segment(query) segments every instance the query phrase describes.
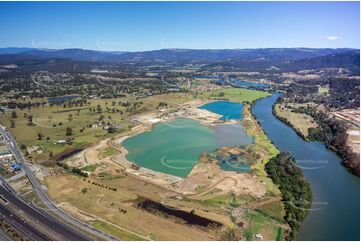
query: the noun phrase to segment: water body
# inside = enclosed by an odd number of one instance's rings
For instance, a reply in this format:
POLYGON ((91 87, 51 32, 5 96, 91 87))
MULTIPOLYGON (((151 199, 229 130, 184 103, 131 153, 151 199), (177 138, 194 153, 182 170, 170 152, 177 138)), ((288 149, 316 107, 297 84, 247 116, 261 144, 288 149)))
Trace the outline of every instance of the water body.
POLYGON ((359 178, 349 173, 341 164, 342 160, 338 155, 325 147, 325 145, 319 142, 307 142, 300 138, 291 128, 280 121, 272 115, 272 106, 276 101, 280 94, 275 94, 270 97, 259 100, 252 108, 253 113, 257 118, 270 139, 275 143, 279 150, 290 152, 296 158, 298 166, 302 168, 305 176, 311 186, 313 194, 313 206, 311 211, 304 221, 298 235, 298 240, 360 240, 360 189, 359 178))
POLYGON ((71 95, 69 96, 64 96, 52 97, 48 98, 48 102, 51 103, 60 103, 66 101, 67 101, 78 98, 79 97, 81 96, 77 95, 71 95))
POLYGON ((234 78, 224 78, 216 76, 207 76, 203 75, 205 76, 196 76, 196 78, 203 78, 212 79, 216 84, 223 85, 227 85, 229 81, 230 82, 235 86, 239 87, 262 88, 266 88, 271 87, 267 84, 244 81, 234 78))
POLYGON ((242 87, 248 87, 261 88, 265 88, 269 87, 269 85, 261 83, 257 83, 244 81, 236 79, 231 81, 235 86, 242 87))
POLYGON ((197 163, 202 152, 210 152, 226 145, 248 145, 252 143, 253 139, 245 135, 242 125, 218 125, 214 127, 209 127, 197 121, 189 119, 177 119, 174 121, 157 124, 152 130, 127 139, 122 143, 129 152, 126 158, 140 166, 156 171, 182 177, 186 177, 197 163))
POLYGON ((204 109, 223 116, 219 119, 222 120, 229 120, 233 119, 240 120, 242 119, 243 110, 243 106, 242 104, 237 102, 221 101, 216 101, 218 102, 212 102, 204 105, 200 107, 200 109, 204 109))
POLYGON ((144 209, 150 212, 157 214, 160 212, 167 215, 173 216, 184 221, 186 224, 193 225, 201 226, 206 228, 210 226, 215 227, 220 227, 222 224, 218 222, 199 216, 193 213, 177 209, 173 207, 165 206, 163 204, 147 199, 143 199, 137 203, 137 206, 142 209, 144 209))
POLYGON ((227 78, 229 79, 219 79, 215 81, 216 84, 221 85, 231 85, 235 87, 241 87, 239 88, 245 87, 253 89, 253 88, 256 89, 266 88, 270 87, 268 84, 251 82, 244 81, 237 79, 231 78, 227 78))

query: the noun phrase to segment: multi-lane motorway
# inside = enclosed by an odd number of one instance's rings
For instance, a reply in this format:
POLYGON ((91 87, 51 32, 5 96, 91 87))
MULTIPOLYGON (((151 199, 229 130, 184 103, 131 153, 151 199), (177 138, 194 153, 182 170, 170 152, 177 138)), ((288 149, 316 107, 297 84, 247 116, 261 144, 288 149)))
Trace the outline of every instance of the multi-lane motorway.
MULTIPOLYGON (((0 194, 3 194, 12 206, 16 206, 27 215, 34 218, 37 222, 43 226, 48 226, 55 238, 50 238, 54 241, 56 237, 60 240, 90 240, 90 238, 78 232, 80 230, 87 234, 93 235, 93 237, 97 237, 101 239, 110 240, 117 240, 117 239, 100 231, 81 221, 73 217, 55 205, 50 199, 44 191, 40 183, 34 175, 27 164, 19 148, 18 148, 14 139, 4 128, 0 126, 0 133, 9 144, 11 150, 17 162, 21 163, 22 167, 38 196, 48 209, 68 224, 75 226, 75 229, 71 228, 63 222, 61 222, 38 208, 27 202, 23 198, 19 197, 13 189, 2 179, 2 186, 0 186, 0 194)), ((37 228, 33 227, 32 238, 30 239, 39 240, 48 240, 49 238, 44 235, 45 237, 41 238, 35 236, 39 236, 39 234, 35 235, 37 228)), ((20 223, 21 226, 32 227, 27 225, 29 224, 20 223)), ((7 205, 0 204, 1 208, 7 205)))
POLYGON ((38 209, 17 196, 17 194, 13 192, 13 190, 8 188, 6 184, 2 184, 0 187, 0 193, 2 197, 2 203, 0 207, 0 212, 3 218, 22 234, 32 240, 87 240, 88 238, 74 230, 38 209))

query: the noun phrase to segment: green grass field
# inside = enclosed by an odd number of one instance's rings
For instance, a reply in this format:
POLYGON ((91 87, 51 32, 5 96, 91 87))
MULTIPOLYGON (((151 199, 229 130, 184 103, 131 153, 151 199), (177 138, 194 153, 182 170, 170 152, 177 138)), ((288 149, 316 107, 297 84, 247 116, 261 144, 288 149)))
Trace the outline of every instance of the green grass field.
POLYGON ((100 153, 101 158, 109 157, 114 155, 118 153, 117 151, 112 148, 108 147, 106 148, 103 150, 102 149, 101 155, 100 153))
POLYGON ((265 240, 283 240, 283 231, 284 229, 277 224, 273 219, 262 213, 255 210, 249 210, 245 212, 245 219, 249 222, 248 226, 244 230, 244 235, 246 240, 255 240, 255 235, 257 234, 261 234, 265 240))
POLYGON ((240 88, 223 88, 225 89, 220 89, 208 92, 202 93, 202 97, 206 98, 215 99, 228 99, 229 101, 238 102, 247 102, 251 103, 261 98, 263 98, 271 95, 272 94, 262 91, 252 90, 240 88))
POLYGON ((259 210, 267 214, 280 221, 284 221, 285 211, 282 203, 278 201, 276 201, 271 203, 262 205, 256 208, 259 210))
POLYGON ((99 174, 99 178, 100 177, 104 180, 110 180, 121 179, 125 177, 121 175, 114 175, 107 173, 103 172, 99 174))
POLYGON ((93 165, 88 165, 81 168, 82 171, 87 171, 91 172, 95 171, 97 167, 99 167, 100 164, 91 164, 93 165))
POLYGON ((229 195, 223 195, 208 199, 201 202, 205 203, 205 204, 217 207, 228 207, 232 208, 233 207, 237 207, 243 205, 247 203, 255 200, 255 198, 250 195, 241 195, 237 196, 233 194, 229 195))

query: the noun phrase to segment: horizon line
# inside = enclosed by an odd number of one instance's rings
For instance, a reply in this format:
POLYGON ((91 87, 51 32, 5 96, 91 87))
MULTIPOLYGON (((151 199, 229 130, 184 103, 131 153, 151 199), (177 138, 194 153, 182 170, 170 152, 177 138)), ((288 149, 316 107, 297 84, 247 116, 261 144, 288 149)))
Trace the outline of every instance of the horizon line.
POLYGON ((88 49, 79 47, 59 48, 47 48, 27 47, 23 47, 9 46, 7 47, 0 47, 0 49, 11 49, 9 48, 18 49, 29 49, 40 50, 49 51, 70 50, 84 50, 102 52, 126 52, 130 53, 139 52, 148 52, 152 51, 171 50, 207 50, 212 51, 212 50, 216 51, 225 50, 247 50, 268 49, 341 49, 360 50, 360 48, 348 47, 339 47, 335 48, 327 47, 262 47, 246 48, 248 47, 242 48, 204 48, 206 49, 198 48, 162 48, 158 49, 140 50, 110 50, 88 49))

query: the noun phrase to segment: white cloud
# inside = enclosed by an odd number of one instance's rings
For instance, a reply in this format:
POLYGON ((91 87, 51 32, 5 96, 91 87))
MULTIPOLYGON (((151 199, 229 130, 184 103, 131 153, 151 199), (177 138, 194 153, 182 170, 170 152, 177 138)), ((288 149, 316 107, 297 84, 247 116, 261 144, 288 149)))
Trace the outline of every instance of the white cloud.
POLYGON ((334 41, 340 39, 339 36, 327 36, 326 39, 332 41, 334 41))

